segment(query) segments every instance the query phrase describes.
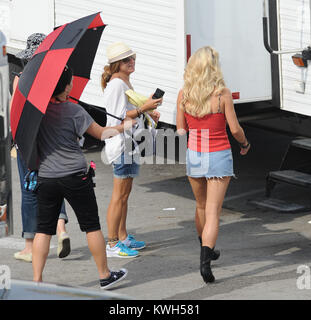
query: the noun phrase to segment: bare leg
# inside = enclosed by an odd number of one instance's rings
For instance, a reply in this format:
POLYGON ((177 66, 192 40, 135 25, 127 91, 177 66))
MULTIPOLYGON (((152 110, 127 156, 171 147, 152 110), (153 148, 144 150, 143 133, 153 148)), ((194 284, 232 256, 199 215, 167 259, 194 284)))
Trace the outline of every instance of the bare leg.
POLYGON ((57 228, 57 235, 59 235, 63 232, 66 232, 65 224, 65 220, 63 219, 58 219, 57 228))
POLYGON ((104 238, 102 233, 101 230, 97 230, 99 231, 95 231, 86 233, 87 240, 88 242, 88 246, 91 252, 97 267, 100 279, 108 278, 110 276, 110 272, 107 265, 106 250, 106 246, 104 238))
POLYGON ((126 239, 127 237, 126 223, 127 215, 128 206, 127 201, 124 204, 123 202, 121 218, 119 227, 118 236, 119 234, 118 238, 122 241, 126 239))
POLYGON ((19 253, 21 254, 25 254, 32 253, 33 241, 35 239, 25 239, 25 248, 19 253))
POLYGON ((53 236, 40 233, 36 233, 33 244, 32 262, 33 270, 33 281, 40 282, 42 282, 42 275, 43 271, 49 251, 51 237, 53 236))
POLYGON ((128 204, 128 200, 132 187, 133 179, 131 178, 125 183, 126 185, 123 193, 122 202, 123 202, 121 219, 119 229, 118 236, 119 234, 119 239, 122 241, 126 239, 127 237, 126 222, 127 218, 128 204))
POLYGON ((196 202, 195 223, 197 231, 199 237, 201 237, 202 233, 205 223, 205 216, 206 198, 207 182, 205 178, 196 178, 188 177, 196 202))
MULTIPOLYGON (((123 230, 126 224, 127 204, 128 197, 131 190, 132 183, 133 179, 132 178, 124 179, 114 178, 114 182, 112 196, 110 203, 108 207, 107 216, 108 239, 119 239, 119 232, 121 224, 122 219, 123 230)), ((126 232, 126 226, 125 229, 125 239, 127 235, 126 232)), ((121 231, 123 232, 122 236, 124 236, 124 230, 121 231)))
POLYGON ((207 182, 207 193, 206 202, 205 219, 205 223, 202 235, 202 245, 211 248, 215 246, 218 235, 219 227, 219 220, 223 202, 231 177, 225 177, 221 179, 209 179, 207 182))

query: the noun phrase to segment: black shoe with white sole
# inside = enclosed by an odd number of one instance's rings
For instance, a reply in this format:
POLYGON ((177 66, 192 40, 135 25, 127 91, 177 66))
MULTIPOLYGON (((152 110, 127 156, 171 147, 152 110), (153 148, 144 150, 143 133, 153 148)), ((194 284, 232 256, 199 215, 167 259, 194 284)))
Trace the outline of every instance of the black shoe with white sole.
POLYGON ((110 272, 111 274, 109 278, 105 279, 100 279, 100 288, 103 289, 107 289, 114 285, 125 278, 126 277, 128 272, 127 269, 126 269, 123 268, 118 271, 112 271, 110 272))

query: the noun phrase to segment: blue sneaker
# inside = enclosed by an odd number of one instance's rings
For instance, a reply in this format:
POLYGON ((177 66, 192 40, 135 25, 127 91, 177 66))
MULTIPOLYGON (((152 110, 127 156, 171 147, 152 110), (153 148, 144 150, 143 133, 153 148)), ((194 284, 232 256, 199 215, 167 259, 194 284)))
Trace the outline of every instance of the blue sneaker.
POLYGON ((115 246, 111 248, 109 244, 107 244, 106 249, 106 253, 107 257, 111 257, 128 258, 133 258, 138 256, 139 254, 139 252, 135 250, 133 250, 129 248, 120 241, 118 241, 118 242, 115 246))
POLYGON ((121 242, 124 244, 129 248, 131 249, 140 250, 144 248, 146 246, 144 241, 137 241, 134 237, 133 235, 128 234, 127 238, 121 242))

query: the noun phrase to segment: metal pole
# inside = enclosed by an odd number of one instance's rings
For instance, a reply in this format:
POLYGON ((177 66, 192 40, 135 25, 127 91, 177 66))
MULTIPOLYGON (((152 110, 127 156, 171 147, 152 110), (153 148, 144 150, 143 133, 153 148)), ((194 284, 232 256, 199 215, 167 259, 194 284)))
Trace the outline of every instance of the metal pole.
MULTIPOLYGON (((270 47, 269 40, 268 32, 269 28, 268 27, 267 6, 266 0, 263 0, 263 30, 264 44, 267 51, 271 54, 281 55, 282 54, 288 54, 301 52, 305 49, 304 48, 294 49, 277 51, 270 47)), ((310 8, 310 13, 311 11, 311 6, 310 8)), ((310 4, 311 2, 311 0, 310 0, 310 4)))

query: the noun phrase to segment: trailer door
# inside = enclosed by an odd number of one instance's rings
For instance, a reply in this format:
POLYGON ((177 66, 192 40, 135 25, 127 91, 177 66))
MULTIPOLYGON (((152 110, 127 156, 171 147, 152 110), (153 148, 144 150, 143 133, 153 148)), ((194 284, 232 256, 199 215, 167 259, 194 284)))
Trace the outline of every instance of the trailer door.
POLYGON ((215 48, 220 54, 220 60, 226 84, 229 89, 233 92, 236 103, 268 100, 272 100, 271 79, 271 67, 270 56, 263 46, 262 15, 262 1, 254 0, 186 0, 186 30, 188 37, 188 50, 191 48, 192 53, 200 47, 209 45, 215 48))
MULTIPOLYGON (((297 67, 293 62, 292 57, 294 53, 290 54, 283 54, 279 56, 280 66, 280 84, 281 108, 284 110, 301 114, 311 116, 311 107, 310 103, 311 99, 311 81, 310 60, 307 67, 297 67)), ((307 48, 311 44, 310 35, 310 1, 298 0, 283 0, 277 2, 277 13, 279 20, 278 27, 279 25, 279 50, 290 50, 294 48, 307 48)))

